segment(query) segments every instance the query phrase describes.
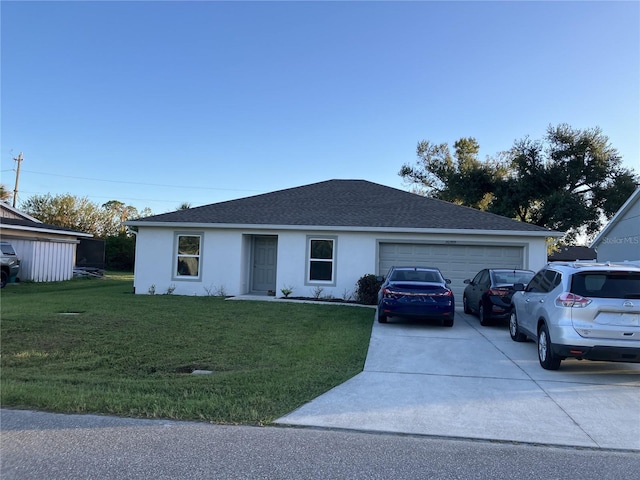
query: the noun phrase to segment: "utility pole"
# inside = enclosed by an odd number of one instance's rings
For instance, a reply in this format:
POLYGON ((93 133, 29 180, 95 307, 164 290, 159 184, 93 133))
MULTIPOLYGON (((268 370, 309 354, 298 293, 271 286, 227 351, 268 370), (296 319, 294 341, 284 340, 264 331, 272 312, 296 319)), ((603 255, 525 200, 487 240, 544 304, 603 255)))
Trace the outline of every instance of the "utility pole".
POLYGON ((13 199, 13 205, 12 205, 15 209, 18 193, 19 178, 20 172, 21 163, 23 160, 23 155, 21 151, 17 158, 13 158, 17 163, 16 176, 14 192, 13 199))

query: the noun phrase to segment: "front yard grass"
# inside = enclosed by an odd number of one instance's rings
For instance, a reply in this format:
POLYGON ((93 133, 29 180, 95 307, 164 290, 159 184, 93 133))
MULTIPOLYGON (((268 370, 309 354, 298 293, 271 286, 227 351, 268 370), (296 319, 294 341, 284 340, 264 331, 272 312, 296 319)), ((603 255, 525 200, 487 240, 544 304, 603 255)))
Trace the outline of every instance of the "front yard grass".
POLYGON ((136 417, 200 420, 229 424, 267 424, 362 371, 372 328, 373 314, 372 309, 337 305, 315 305, 284 302, 228 301, 218 297, 190 297, 170 295, 133 295, 132 279, 109 275, 104 279, 83 279, 47 284, 26 283, 9 286, 2 290, 0 331, 1 373, 1 406, 69 413, 97 413, 136 417), (213 371, 210 375, 191 374, 195 370, 213 371))

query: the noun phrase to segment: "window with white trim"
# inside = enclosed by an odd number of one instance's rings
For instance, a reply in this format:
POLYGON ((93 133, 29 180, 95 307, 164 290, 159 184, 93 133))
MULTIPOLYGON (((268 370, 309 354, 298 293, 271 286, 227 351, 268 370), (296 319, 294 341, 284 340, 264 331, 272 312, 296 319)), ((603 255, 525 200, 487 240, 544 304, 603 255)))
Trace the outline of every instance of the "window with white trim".
POLYGON ((174 277, 181 279, 195 279, 200 278, 201 268, 201 254, 202 234, 195 234, 177 233, 175 248, 176 255, 174 267, 174 277))
POLYGON ((308 245, 308 255, 307 278, 307 282, 314 282, 333 283, 335 272, 335 238, 316 238, 310 237, 308 245))

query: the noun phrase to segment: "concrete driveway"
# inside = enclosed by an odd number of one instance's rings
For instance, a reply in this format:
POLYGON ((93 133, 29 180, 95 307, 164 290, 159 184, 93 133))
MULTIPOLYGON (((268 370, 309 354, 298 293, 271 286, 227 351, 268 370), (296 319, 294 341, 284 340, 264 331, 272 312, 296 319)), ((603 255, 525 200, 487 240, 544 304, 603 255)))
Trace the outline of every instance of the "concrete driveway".
POLYGON ((368 354, 363 372, 293 412, 277 420, 279 424, 438 436, 640 451, 640 364, 630 364, 566 360, 558 371, 546 371, 539 367, 535 342, 518 343, 511 341, 506 324, 481 328, 476 317, 457 311, 454 328, 447 328, 434 324, 393 319, 387 324, 374 323, 368 354))

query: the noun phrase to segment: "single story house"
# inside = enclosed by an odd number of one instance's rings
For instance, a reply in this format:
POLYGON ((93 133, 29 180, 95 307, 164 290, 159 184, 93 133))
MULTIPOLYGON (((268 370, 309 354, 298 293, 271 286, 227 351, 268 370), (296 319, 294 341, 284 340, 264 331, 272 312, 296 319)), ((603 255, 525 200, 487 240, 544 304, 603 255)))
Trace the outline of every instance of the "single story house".
POLYGON ((11 206, 5 202, 0 202, 0 236, 2 240, 10 242, 21 262, 18 278, 22 281, 47 282, 68 280, 72 278, 76 257, 76 248, 81 238, 93 237, 91 234, 79 232, 57 226, 45 224, 33 217, 11 206))
POLYGON ((638 187, 625 203, 621 207, 593 241, 590 246, 597 250, 597 258, 599 262, 622 262, 627 261, 636 262, 640 262, 640 187, 638 187))
POLYGON ((460 299, 465 286, 463 281, 487 266, 538 269, 547 262, 546 238, 563 236, 559 232, 363 180, 329 180, 304 186, 127 221, 125 225, 137 228, 134 289, 137 294, 170 292, 185 295, 280 295, 282 288, 293 289, 292 296, 330 296, 342 299, 354 294, 358 279, 367 274, 385 274, 392 265, 426 265, 439 267, 460 299))

